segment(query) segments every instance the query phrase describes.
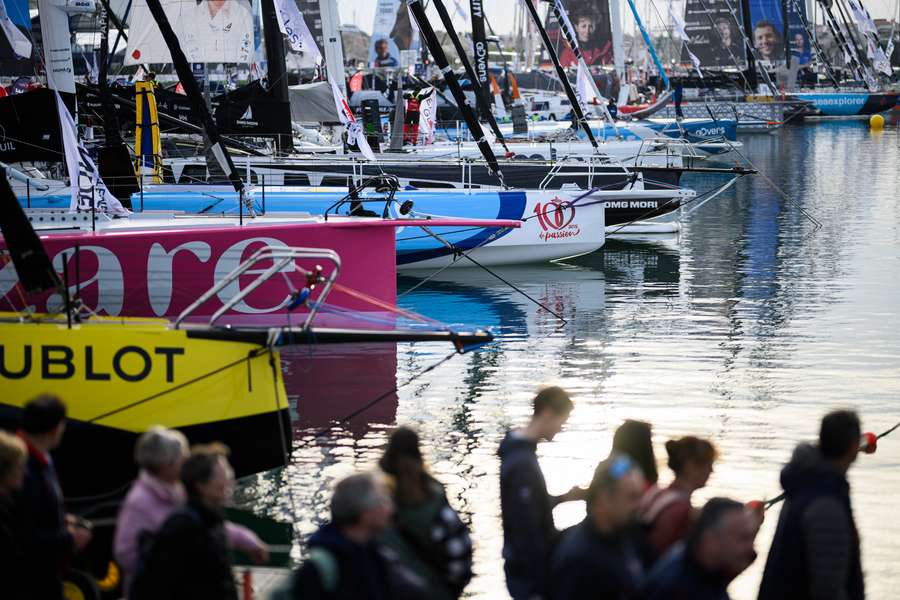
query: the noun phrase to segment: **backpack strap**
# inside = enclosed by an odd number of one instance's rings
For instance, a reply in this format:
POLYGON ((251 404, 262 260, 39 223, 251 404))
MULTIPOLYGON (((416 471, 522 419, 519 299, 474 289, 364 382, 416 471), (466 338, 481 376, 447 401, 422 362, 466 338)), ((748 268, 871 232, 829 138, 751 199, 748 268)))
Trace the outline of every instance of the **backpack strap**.
POLYGON ((321 580, 323 589, 329 593, 333 593, 337 588, 339 577, 338 564, 336 559, 332 553, 326 549, 320 546, 316 546, 310 549, 308 560, 315 566, 321 580))

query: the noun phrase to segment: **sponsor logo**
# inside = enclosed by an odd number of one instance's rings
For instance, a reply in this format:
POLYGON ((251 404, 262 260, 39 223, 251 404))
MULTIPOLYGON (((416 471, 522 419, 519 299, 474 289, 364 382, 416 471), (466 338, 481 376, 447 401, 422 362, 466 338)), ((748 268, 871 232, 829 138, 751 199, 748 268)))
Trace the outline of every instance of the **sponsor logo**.
POLYGON ((725 128, 721 126, 715 127, 703 127, 699 128, 692 132, 693 135, 705 137, 712 137, 721 136, 725 135, 725 128))
POLYGON ((580 226, 574 222, 577 208, 570 202, 556 198, 543 204, 536 203, 534 211, 543 230, 539 235, 540 239, 546 242, 551 240, 572 238, 580 235, 580 226))
POLYGON ((627 209, 631 208, 642 209, 654 209, 658 208, 658 202, 652 200, 650 201, 609 201, 605 202, 605 207, 608 209, 627 209))
POLYGON ((117 350, 109 359, 101 361, 94 356, 94 349, 90 344, 80 349, 63 345, 42 345, 38 346, 24 345, 21 356, 14 359, 8 357, 4 345, 0 344, 0 377, 11 380, 26 378, 34 369, 40 371, 40 378, 46 380, 66 380, 75 377, 79 379, 101 381, 109 381, 113 378, 128 382, 138 382, 147 378, 154 369, 164 369, 167 382, 172 383, 175 378, 176 357, 185 353, 184 348, 174 347, 155 347, 151 350, 135 346, 125 346, 117 350))
POLYGON ((248 105, 247 109, 243 114, 237 121, 237 123, 242 125, 257 126, 259 121, 254 120, 253 114, 252 105, 248 105))

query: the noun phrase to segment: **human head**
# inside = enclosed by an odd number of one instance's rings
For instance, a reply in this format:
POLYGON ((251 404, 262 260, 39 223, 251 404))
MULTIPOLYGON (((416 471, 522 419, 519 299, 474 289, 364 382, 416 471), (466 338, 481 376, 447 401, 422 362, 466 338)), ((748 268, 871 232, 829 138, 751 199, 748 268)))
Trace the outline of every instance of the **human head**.
POLYGON ((394 479, 394 498, 399 506, 409 506, 421 504, 426 498, 426 471, 419 444, 419 438, 415 430, 401 425, 391 435, 385 452, 379 462, 380 468, 394 479))
POLYGON ((757 22, 753 32, 754 46, 763 60, 773 60, 775 59, 779 43, 779 35, 774 24, 767 20, 761 20, 757 22))
POLYGON ((383 480, 372 473, 359 473, 345 478, 337 483, 330 504, 332 524, 346 533, 351 531, 359 541, 366 542, 374 538, 387 528, 393 513, 393 505, 383 480))
POLYGON ((560 387, 552 386, 541 389, 533 400, 533 413, 532 422, 537 428, 539 437, 551 441, 560 430, 568 419, 574 405, 568 393, 560 387))
POLYGON ((713 464, 717 457, 717 451, 711 442, 692 436, 686 436, 681 438, 667 441, 665 445, 668 456, 668 466, 675 474, 677 479, 686 484, 693 490, 701 488, 705 486, 713 470, 713 464))
POLYGON ((189 454, 189 449, 187 439, 181 432, 159 426, 153 426, 138 438, 135 448, 135 461, 140 468, 161 480, 172 483, 179 480, 181 467, 189 454))
POLYGON ((217 443, 192 446, 190 455, 184 462, 181 468, 181 480, 189 497, 194 501, 202 504, 211 509, 222 510, 230 498, 234 483, 234 473, 227 459, 229 449, 223 444, 217 443))
POLYGON ((855 411, 847 410, 839 410, 828 413, 822 420, 819 437, 819 449, 824 459, 832 463, 843 472, 847 471, 858 455, 861 433, 861 426, 859 418, 855 411))
POLYGON ((755 529, 749 514, 741 503, 725 498, 714 498, 709 500, 700 512, 696 522, 686 541, 688 551, 702 567, 708 571, 724 574, 730 578, 738 575, 756 559, 754 547, 755 529))
POLYGON ((61 442, 65 430, 66 406, 57 396, 49 395, 40 395, 27 403, 23 410, 21 425, 21 429, 30 441, 44 451, 49 451, 58 447, 61 442))
POLYGON ((0 430, 0 496, 7 495, 21 488, 24 480, 27 455, 27 448, 20 438, 0 430))
POLYGON ((636 517, 646 482, 638 464, 625 454, 612 454, 609 458, 599 464, 595 471, 587 493, 587 514, 595 529, 605 533, 618 531, 632 524, 636 517))
POLYGON ((375 42, 375 51, 377 59, 385 59, 389 57, 389 47, 387 39, 380 39, 375 42))
POLYGON ((594 20, 592 16, 588 14, 575 15, 574 26, 579 43, 584 44, 590 41, 595 29, 594 20))
POLYGON ((614 433, 612 448, 612 452, 626 455, 639 465, 645 478, 651 485, 656 483, 658 479, 658 472, 652 442, 652 429, 650 423, 628 419, 614 433))
POLYGON ((719 18, 714 22, 719 33, 721 41, 723 46, 730 46, 732 42, 732 34, 731 25, 728 19, 724 18, 719 18))

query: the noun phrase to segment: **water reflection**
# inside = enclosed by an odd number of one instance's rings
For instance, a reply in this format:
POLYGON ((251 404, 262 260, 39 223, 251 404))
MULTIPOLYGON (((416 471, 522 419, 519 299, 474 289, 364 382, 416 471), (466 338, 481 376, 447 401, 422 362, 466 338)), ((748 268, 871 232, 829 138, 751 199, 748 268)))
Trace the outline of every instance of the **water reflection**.
MULTIPOLYGON (((499 341, 454 359, 401 390, 397 397, 314 440, 310 434, 444 357, 451 349, 444 345, 408 344, 356 350, 315 349, 319 359, 299 351, 285 366, 298 417, 293 464, 282 472, 266 474, 242 489, 241 501, 283 516, 294 515, 304 534, 327 517, 328 488, 337 477, 376 461, 391 425, 404 422, 419 427, 429 462, 473 531, 477 566, 469 594, 479 598, 503 598, 496 448, 506 429, 527 419, 532 395, 539 384, 558 383, 573 391, 577 406, 564 434, 539 450, 551 492, 586 483, 595 464, 608 452, 612 431, 625 417, 653 421, 658 457, 666 438, 691 433, 714 438, 723 454, 710 484, 697 499, 726 494, 744 500, 778 494, 778 471, 797 441, 815 436, 819 416, 833 406, 858 406, 866 428, 880 430, 900 419, 895 403, 900 390, 900 215, 898 130, 873 135, 856 123, 829 123, 744 138, 746 154, 790 196, 823 223, 817 232, 794 204, 781 197, 760 177, 742 179, 733 189, 693 214, 679 236, 609 240, 603 251, 562 264, 497 270, 502 277, 567 320, 566 324, 487 273, 473 269, 446 271, 402 298, 403 306, 447 323, 494 327, 499 341)), ((893 567, 900 534, 890 501, 900 490, 900 472, 893 465, 900 438, 884 441, 878 455, 863 458, 851 474, 870 597, 884 597, 900 580, 893 567)), ((762 559, 731 588, 738 600, 755 597, 762 559)), ((583 517, 583 506, 572 504, 556 509, 557 524, 569 525, 583 517)), ((769 515, 757 545, 764 558, 778 510, 769 515)), ((400 291, 419 285, 424 277, 403 277, 400 291)), ((702 191, 713 184, 696 176, 687 182, 702 191)))

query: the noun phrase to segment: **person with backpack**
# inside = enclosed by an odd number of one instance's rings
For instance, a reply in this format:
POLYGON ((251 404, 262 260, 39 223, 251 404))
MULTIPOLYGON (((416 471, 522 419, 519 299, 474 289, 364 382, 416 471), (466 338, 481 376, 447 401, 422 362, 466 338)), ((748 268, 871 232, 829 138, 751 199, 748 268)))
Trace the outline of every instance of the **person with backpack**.
POLYGON ((821 423, 818 445, 801 444, 796 448, 790 461, 781 472, 781 481, 786 496, 766 563, 759 593, 759 600, 778 600, 786 598, 793 600, 861 600, 865 597, 864 580, 861 564, 860 541, 852 510, 847 472, 855 461, 860 447, 861 429, 859 418, 854 411, 841 410, 826 414, 821 423))
MULTIPOLYGON (((122 572, 123 588, 127 596, 133 574, 138 567, 142 546, 146 552, 155 535, 171 513, 186 503, 187 495, 180 479, 181 468, 189 455, 188 441, 182 433, 176 430, 156 426, 151 428, 139 437, 135 447, 135 460, 140 469, 138 476, 128 493, 118 515, 113 545, 114 557, 122 572)), ((253 532, 242 526, 226 521, 225 527, 228 546, 246 553, 258 564, 268 563, 268 554, 266 546, 253 532)))
POLYGON ((417 433, 409 427, 400 427, 393 432, 379 466, 391 479, 395 510, 392 525, 380 538, 383 543, 397 552, 399 559, 429 583, 429 598, 436 600, 451 600, 459 598, 472 576, 472 545, 467 528, 449 503, 443 486, 429 474, 422 456, 417 433))
POLYGON ((359 473, 345 478, 337 483, 330 503, 331 521, 318 529, 308 540, 309 556, 294 575, 290 585, 289 595, 298 600, 408 600, 412 598, 424 598, 425 583, 408 572, 399 565, 396 555, 387 551, 378 539, 390 525, 394 510, 389 491, 382 477, 372 473, 359 473))
POLYGON ((564 495, 555 497, 549 494, 537 457, 537 444, 542 440, 551 441, 561 431, 573 408, 573 402, 564 389, 555 386, 543 389, 534 397, 532 418, 525 427, 509 431, 501 443, 498 452, 500 456, 500 493, 504 541, 503 552, 507 589, 514 600, 525 600, 546 597, 551 554, 559 536, 553 520, 552 509, 561 502, 584 499, 585 490, 574 487, 564 495))
POLYGON ((181 480, 187 495, 187 503, 170 514, 156 535, 134 573, 129 598, 133 600, 190 600, 204 598, 223 600, 237 600, 237 594, 226 537, 224 510, 231 495, 234 483, 234 473, 227 459, 228 449, 221 443, 195 447, 180 469, 181 480))
POLYGON ((640 519, 646 528, 646 539, 654 560, 658 559, 673 545, 686 537, 697 516, 691 500, 693 492, 705 486, 713 470, 713 465, 717 457, 717 450, 710 441, 691 436, 686 436, 679 439, 667 441, 665 446, 668 456, 668 465, 675 475, 675 479, 668 487, 651 489, 645 495, 641 505, 640 519))

